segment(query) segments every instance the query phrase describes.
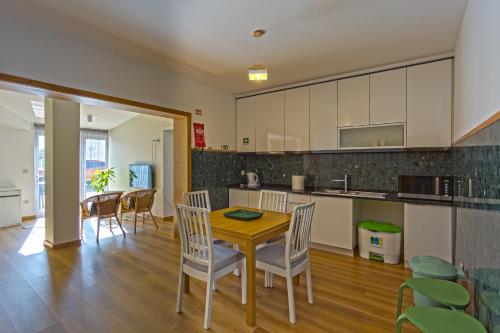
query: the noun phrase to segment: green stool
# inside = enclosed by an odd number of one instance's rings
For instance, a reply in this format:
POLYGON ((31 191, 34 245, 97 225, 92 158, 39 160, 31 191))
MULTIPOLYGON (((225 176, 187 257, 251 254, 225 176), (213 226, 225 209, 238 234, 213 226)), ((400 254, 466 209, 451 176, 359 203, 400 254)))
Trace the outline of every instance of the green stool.
POLYGON ((427 297, 437 303, 455 310, 462 310, 470 303, 470 297, 466 289, 462 286, 454 282, 444 280, 425 278, 408 278, 400 287, 398 296, 397 313, 396 319, 401 313, 402 302, 404 289, 409 288, 427 297))
POLYGON ((400 333, 402 323, 406 321, 410 322, 424 333, 487 333, 486 329, 483 326, 478 320, 462 312, 442 308, 426 307, 412 307, 398 317, 396 325, 396 332, 400 333))

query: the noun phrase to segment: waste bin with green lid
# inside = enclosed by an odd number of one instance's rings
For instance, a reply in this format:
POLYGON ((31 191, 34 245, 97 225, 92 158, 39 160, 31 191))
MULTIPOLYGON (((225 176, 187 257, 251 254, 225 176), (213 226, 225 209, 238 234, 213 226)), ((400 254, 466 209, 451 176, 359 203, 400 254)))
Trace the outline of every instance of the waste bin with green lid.
MULTIPOLYGON (((464 274, 461 269, 440 258, 432 256, 415 256, 410 259, 409 264, 415 278, 429 278, 453 281, 464 278, 464 274)), ((433 301, 417 292, 414 292, 414 302, 415 306, 427 306, 442 307, 442 305, 433 301)))
POLYGON ((358 231, 359 253, 362 258, 375 260, 385 262, 383 263, 395 264, 399 263, 401 246, 401 228, 398 226, 390 223, 371 220, 365 220, 358 223, 358 231))

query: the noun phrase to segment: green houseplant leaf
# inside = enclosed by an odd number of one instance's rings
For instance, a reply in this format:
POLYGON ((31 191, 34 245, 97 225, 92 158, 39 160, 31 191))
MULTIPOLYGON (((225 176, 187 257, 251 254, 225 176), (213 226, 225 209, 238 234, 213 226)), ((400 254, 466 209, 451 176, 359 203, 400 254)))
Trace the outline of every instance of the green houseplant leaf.
POLYGON ((134 171, 133 170, 129 170, 129 187, 133 187, 133 180, 138 178, 138 177, 134 171))
POLYGON ((94 174, 91 178, 90 186, 98 193, 103 193, 106 189, 108 186, 110 181, 114 181, 115 175, 114 167, 106 169, 103 170, 97 169, 96 170, 94 174))

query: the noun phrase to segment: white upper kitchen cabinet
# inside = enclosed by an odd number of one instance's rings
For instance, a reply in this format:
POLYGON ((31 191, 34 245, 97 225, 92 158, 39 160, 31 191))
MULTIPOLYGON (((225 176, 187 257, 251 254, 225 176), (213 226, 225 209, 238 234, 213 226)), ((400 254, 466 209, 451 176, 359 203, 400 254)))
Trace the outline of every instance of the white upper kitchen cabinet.
POLYGON ((238 99, 237 102, 237 152, 255 152, 256 147, 255 136, 255 131, 256 129, 255 124, 256 97, 246 97, 248 98, 238 99))
POLYGON ((401 123, 406 122, 406 68, 392 70, 376 73, 370 75, 370 124, 378 124, 401 123))
POLYGON ((348 198, 343 198, 320 196, 311 196, 311 201, 315 202, 315 207, 311 231, 311 242, 318 244, 344 249, 351 251, 357 246, 357 233, 356 228, 357 216, 359 209, 357 205, 358 201, 348 198))
POLYGON ((368 125, 369 123, 370 90, 369 85, 369 75, 355 77, 341 80, 338 81, 338 126, 341 127, 368 125))
POLYGON ((306 151, 310 149, 309 142, 309 86, 285 90, 285 151, 306 151))
POLYGON ((256 149, 257 152, 280 152, 284 151, 284 91, 279 91, 277 92, 269 93, 256 96, 256 149))
POLYGON ((311 85, 310 90, 310 150, 337 150, 337 81, 311 85))
POLYGON ((451 114, 452 92, 452 60, 444 60, 410 67, 407 68, 407 147, 447 147, 451 146, 451 125, 452 121, 451 114))

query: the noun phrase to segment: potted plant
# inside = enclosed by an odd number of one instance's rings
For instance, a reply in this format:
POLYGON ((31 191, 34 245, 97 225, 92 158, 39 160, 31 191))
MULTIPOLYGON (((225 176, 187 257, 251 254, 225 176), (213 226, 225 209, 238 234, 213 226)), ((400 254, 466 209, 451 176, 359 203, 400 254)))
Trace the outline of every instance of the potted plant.
POLYGON ((91 178, 90 186, 98 193, 103 193, 107 188, 109 184, 109 182, 114 180, 115 176, 115 174, 114 167, 106 169, 101 170, 97 168, 94 174, 91 178))

